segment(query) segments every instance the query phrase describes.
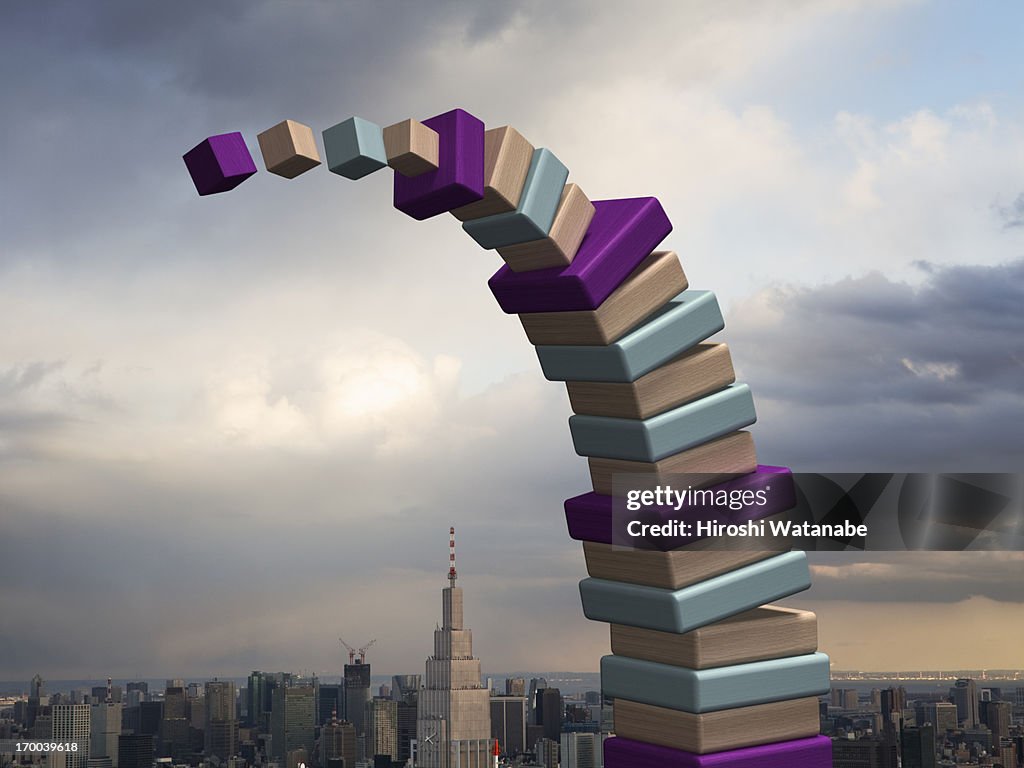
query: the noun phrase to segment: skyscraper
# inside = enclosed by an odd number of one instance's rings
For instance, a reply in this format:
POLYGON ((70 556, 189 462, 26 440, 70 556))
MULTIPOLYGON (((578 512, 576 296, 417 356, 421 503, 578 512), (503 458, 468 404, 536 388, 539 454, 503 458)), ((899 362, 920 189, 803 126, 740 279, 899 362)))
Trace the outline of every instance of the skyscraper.
POLYGON ((543 727, 544 737, 550 740, 558 742, 560 737, 563 721, 563 708, 560 690, 556 688, 544 688, 537 691, 535 711, 535 723, 543 727))
POLYGON ((205 684, 204 752, 208 755, 213 755, 225 760, 235 755, 238 747, 238 735, 235 703, 236 695, 234 682, 210 681, 205 684))
POLYGON ((176 758, 180 758, 189 752, 189 709, 187 697, 184 687, 174 686, 165 689, 163 708, 163 714, 160 727, 160 750, 161 756, 176 758))
POLYGON ((599 734, 590 733, 568 733, 561 733, 560 748, 560 768, 597 768, 598 764, 597 753, 600 746, 599 734))
POLYGON ((90 734, 90 706, 85 704, 58 704, 50 706, 50 713, 52 720, 52 737, 55 742, 76 742, 80 745, 76 752, 65 752, 66 758, 66 768, 84 768, 88 765, 90 734))
POLYGON ((89 757, 93 759, 102 757, 109 758, 112 768, 118 768, 119 751, 118 738, 121 733, 122 717, 122 703, 114 701, 112 686, 108 680, 108 687, 98 689, 106 692, 103 698, 93 703, 90 708, 90 752, 89 757))
POLYGON ((950 696, 957 708, 958 720, 966 729, 977 728, 979 724, 978 699, 976 685, 974 679, 958 679, 950 690, 950 696))
POLYGON ((357 735, 362 735, 366 733, 365 721, 366 705, 370 701, 371 667, 361 656, 357 662, 344 665, 344 697, 345 703, 344 718, 355 727, 357 735))
POLYGON ((376 697, 366 704, 366 735, 365 740, 367 757, 387 756, 393 760, 397 759, 398 754, 397 741, 397 702, 390 699, 376 697))
POLYGON ((936 755, 934 726, 930 725, 904 729, 901 734, 901 745, 902 768, 936 768, 936 755))
POLYGON ((525 696, 497 696, 490 699, 491 715, 491 736, 498 741, 502 754, 510 756, 523 754, 527 749, 526 741, 527 709, 525 696))
POLYGON ((434 631, 434 654, 426 660, 424 688, 420 691, 417 730, 418 752, 416 764, 422 768, 490 768, 491 758, 489 690, 481 684, 480 660, 473 657, 472 631, 463 627, 463 591, 456 583, 454 528, 450 528, 449 586, 442 590, 442 626, 434 631))
POLYGON ((350 723, 338 720, 336 711, 329 722, 322 727, 320 743, 320 763, 323 768, 354 768, 356 761, 356 735, 354 726, 350 723), (343 761, 340 766, 337 761, 343 761))
POLYGON ((309 754, 313 754, 315 730, 315 700, 313 688, 309 686, 285 686, 281 685, 274 688, 271 721, 271 746, 274 757, 283 761, 287 760, 290 753, 303 749, 309 754))

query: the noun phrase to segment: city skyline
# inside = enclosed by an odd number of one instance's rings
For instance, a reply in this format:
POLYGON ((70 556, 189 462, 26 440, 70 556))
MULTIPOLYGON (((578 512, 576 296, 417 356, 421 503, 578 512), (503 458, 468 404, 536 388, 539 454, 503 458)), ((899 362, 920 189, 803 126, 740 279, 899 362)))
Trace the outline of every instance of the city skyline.
MULTIPOLYGON (((0 55, 3 95, 19 116, 0 131, 5 166, 0 254, 0 299, 9 331, 0 341, 0 679, 27 679, 36 672, 124 678, 174 670, 210 676, 263 668, 335 668, 338 635, 388 638, 373 650, 383 668, 416 670, 433 614, 445 530, 454 523, 462 536, 462 571, 479 654, 494 669, 595 667, 608 648, 606 629, 582 618, 576 582, 586 575, 579 545, 566 537, 562 501, 589 488, 586 463, 572 452, 565 388, 543 380, 518 320, 500 313, 485 285, 500 260, 477 249, 452 222, 412 222, 391 208, 391 188, 382 175, 355 186, 321 168, 289 183, 262 171, 232 194, 198 199, 180 157, 207 134, 239 129, 248 138, 287 117, 322 129, 355 113, 385 123, 463 106, 492 125, 512 124, 538 146, 554 146, 591 199, 656 194, 676 227, 663 245, 678 251, 692 285, 718 293, 738 374, 752 389, 760 420, 753 428, 762 461, 804 471, 1017 471, 1024 465, 1021 324, 1024 289, 1024 76, 1013 30, 1024 24, 1024 6, 997 2, 987 14, 957 4, 903 1, 778 2, 771 13, 730 2, 658 3, 624 17, 615 3, 393 4, 317 4, 298 14, 267 0, 215 4, 7 4, 0 8, 0 55)), ((810 553, 813 587, 785 603, 818 614, 821 647, 839 668, 1019 666, 1024 622, 1024 557, 1019 553, 810 553)))

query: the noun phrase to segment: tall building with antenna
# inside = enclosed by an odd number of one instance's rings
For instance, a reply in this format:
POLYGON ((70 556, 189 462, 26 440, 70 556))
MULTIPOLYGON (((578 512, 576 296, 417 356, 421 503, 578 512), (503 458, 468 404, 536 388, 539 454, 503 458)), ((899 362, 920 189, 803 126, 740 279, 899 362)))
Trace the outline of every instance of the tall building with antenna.
POLYGON ((473 656, 472 631, 463 627, 463 588, 456 586, 455 531, 453 526, 450 530, 448 585, 442 591, 442 626, 434 631, 434 653, 426 662, 424 686, 420 692, 418 704, 416 765, 420 768, 491 768, 492 748, 490 721, 490 693, 481 682, 481 661, 473 656))

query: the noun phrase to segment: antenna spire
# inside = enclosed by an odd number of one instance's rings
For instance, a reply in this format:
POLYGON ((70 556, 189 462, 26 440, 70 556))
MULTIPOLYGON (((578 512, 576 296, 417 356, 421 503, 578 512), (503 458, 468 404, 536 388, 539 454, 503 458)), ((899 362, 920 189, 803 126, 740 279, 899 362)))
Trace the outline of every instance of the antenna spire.
POLYGON ((456 567, 455 542, 455 528, 450 526, 450 539, 449 548, 450 550, 448 579, 451 587, 455 586, 457 576, 456 567))

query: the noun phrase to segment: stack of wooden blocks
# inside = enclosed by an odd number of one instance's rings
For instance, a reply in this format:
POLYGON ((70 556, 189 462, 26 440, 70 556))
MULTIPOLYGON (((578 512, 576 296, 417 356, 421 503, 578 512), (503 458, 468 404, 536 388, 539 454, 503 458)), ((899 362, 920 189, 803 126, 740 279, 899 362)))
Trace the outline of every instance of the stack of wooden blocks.
MULTIPOLYGON (((664 552, 617 547, 612 538, 613 476, 636 473, 660 482, 683 472, 694 487, 744 482, 746 487, 763 487, 789 470, 759 466, 748 427, 756 418, 749 387, 736 382, 727 346, 706 341, 725 326, 714 293, 691 289, 676 252, 656 250, 672 227, 660 203, 651 197, 590 201, 550 149, 536 148, 511 126, 491 129, 460 109, 422 121, 409 120, 384 128, 356 117, 323 131, 328 169, 354 179, 388 165, 395 170, 394 207, 419 220, 450 211, 480 246, 497 251, 505 263, 488 283, 503 311, 518 315, 548 379, 565 382, 573 411, 569 426, 577 453, 587 457, 594 490, 565 502, 570 535, 582 541, 589 577, 579 584, 586 617, 611 624, 611 654, 601 659, 602 692, 613 701, 615 737, 605 741, 605 768, 720 766, 776 768, 823 768, 831 765, 831 741, 818 735, 818 696, 829 691, 828 657, 818 652, 815 614, 768 605, 811 585, 803 552, 725 551, 697 543, 664 552)), ((291 161, 295 130, 288 120, 263 155, 267 166, 294 170, 320 158, 291 161)))

